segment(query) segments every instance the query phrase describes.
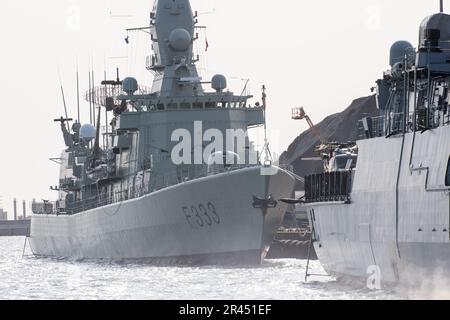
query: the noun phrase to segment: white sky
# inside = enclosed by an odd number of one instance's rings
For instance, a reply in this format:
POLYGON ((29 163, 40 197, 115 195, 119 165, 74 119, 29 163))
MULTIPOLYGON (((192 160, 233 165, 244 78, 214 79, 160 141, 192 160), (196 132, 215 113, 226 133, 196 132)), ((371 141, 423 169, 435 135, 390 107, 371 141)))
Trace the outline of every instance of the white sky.
MULTIPOLYGON (((239 95, 245 82, 237 79, 250 78, 251 93, 259 99, 261 86, 265 84, 268 90, 268 121, 270 130, 278 132, 279 141, 272 141, 272 149, 278 153, 286 149, 295 137, 307 128, 306 123, 290 121, 292 107, 304 106, 314 122, 318 122, 330 114, 343 110, 353 99, 371 94, 370 89, 388 66, 388 50, 395 40, 407 40, 417 45, 419 23, 424 17, 438 11, 439 0, 307 0, 191 0, 193 9, 201 13, 216 12, 199 16, 200 25, 206 25, 209 50, 204 57, 204 43, 198 43, 202 60, 199 66, 209 70, 206 74, 221 73, 229 77, 232 89, 239 95)), ((79 66, 82 92, 87 89, 89 57, 93 59, 98 81, 102 77, 105 66, 111 78, 117 65, 121 68, 121 76, 136 76, 141 84, 150 86, 152 77, 145 69, 145 58, 150 52, 145 34, 131 34, 131 45, 125 46, 125 28, 147 26, 153 0, 77 0, 2 0, 0 13, 0 69, 2 97, 0 123, 0 195, 3 199, 3 205, 12 217, 12 197, 29 201, 33 198, 54 200, 57 195, 49 190, 49 186, 58 184, 58 166, 50 162, 48 158, 59 156, 64 144, 58 127, 52 120, 61 116, 63 111, 57 69, 60 68, 70 114, 76 118, 76 96, 75 75, 77 58, 79 66), (130 59, 114 59, 126 56, 130 59)), ((88 104, 82 102, 82 122, 88 119, 88 104)))

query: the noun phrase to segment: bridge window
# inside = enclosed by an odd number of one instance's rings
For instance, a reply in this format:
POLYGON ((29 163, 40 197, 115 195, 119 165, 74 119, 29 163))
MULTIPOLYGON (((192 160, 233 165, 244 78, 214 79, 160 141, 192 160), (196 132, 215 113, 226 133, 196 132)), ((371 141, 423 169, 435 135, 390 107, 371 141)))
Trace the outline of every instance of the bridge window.
POLYGON ((194 103, 193 104, 193 108, 196 109, 203 109, 203 103, 201 102, 196 102, 194 103))
POLYGON ((189 103, 181 103, 180 106, 181 109, 191 109, 191 104, 189 103))
POLYGON ((446 186, 450 186, 450 158, 449 156, 448 166, 447 164, 446 180, 446 186))
POLYGON ((211 109, 216 108, 216 103, 214 102, 206 102, 205 107, 206 108, 207 108, 211 109))
POLYGON ((163 104, 157 104, 157 110, 161 110, 159 111, 165 110, 165 105, 163 104))
POLYGON ((167 106, 169 110, 177 110, 178 108, 178 104, 176 103, 169 103, 167 106))

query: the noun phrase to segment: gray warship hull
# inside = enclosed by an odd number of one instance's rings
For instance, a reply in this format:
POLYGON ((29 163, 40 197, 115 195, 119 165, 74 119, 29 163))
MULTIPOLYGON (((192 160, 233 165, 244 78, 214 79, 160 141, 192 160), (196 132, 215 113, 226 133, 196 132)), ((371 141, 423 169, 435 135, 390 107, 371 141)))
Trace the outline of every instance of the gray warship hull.
POLYGON ((294 180, 287 172, 279 169, 275 175, 267 176, 261 175, 261 167, 252 167, 219 174, 183 183, 131 200, 98 208, 73 215, 32 215, 30 242, 33 253, 38 256, 86 259, 134 260, 176 263, 205 264, 225 263, 234 264, 259 264, 266 255, 275 233, 286 212, 287 206, 279 201, 274 208, 254 208, 253 197, 279 199, 293 190, 294 180))
POLYGON ((318 256, 325 269, 329 274, 339 277, 351 277, 366 281, 375 273, 379 273, 380 280, 385 283, 420 284, 424 281, 432 281, 435 277, 445 275, 450 269, 450 189, 445 184, 445 178, 448 167, 450 144, 450 126, 445 126, 427 132, 408 133, 403 136, 375 138, 358 142, 359 154, 357 169, 354 177, 350 203, 338 202, 309 204, 310 222, 314 227, 316 240, 315 247, 318 256))

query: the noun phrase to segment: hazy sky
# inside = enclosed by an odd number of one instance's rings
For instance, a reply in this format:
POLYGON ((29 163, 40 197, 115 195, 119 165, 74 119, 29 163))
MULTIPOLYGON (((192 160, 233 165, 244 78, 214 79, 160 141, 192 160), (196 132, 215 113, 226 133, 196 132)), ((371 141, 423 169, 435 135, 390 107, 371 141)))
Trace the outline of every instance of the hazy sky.
MULTIPOLYGON (((395 40, 407 40, 417 45, 419 23, 424 17, 438 10, 439 0, 308 0, 191 0, 193 8, 199 12, 200 25, 206 25, 209 49, 205 56, 203 32, 197 47, 202 59, 199 65, 204 76, 221 73, 229 77, 232 89, 239 95, 245 83, 242 79, 250 78, 251 93, 259 99, 261 86, 265 84, 268 90, 268 121, 270 129, 279 133, 277 141, 272 141, 272 151, 281 152, 307 127, 305 123, 290 121, 292 107, 304 106, 314 122, 318 122, 330 114, 343 110, 356 98, 369 95, 374 82, 388 66, 388 50, 395 40)), ((58 156, 64 145, 59 128, 52 120, 63 114, 57 68, 60 68, 70 114, 75 117, 76 104, 75 75, 77 58, 79 66, 82 92, 87 90, 89 57, 93 60, 97 78, 102 77, 105 69, 112 76, 116 67, 121 67, 121 77, 129 75, 137 77, 141 85, 151 85, 152 75, 145 70, 145 56, 150 54, 149 40, 143 32, 130 34, 131 45, 125 45, 126 28, 147 26, 153 0, 120 1, 116 0, 40 0, 3 0, 0 12, 0 30, 2 43, 0 65, 2 101, 2 115, 0 119, 1 152, 0 159, 0 196, 11 218, 13 197, 29 201, 33 198, 55 199, 57 195, 49 190, 49 186, 58 184, 58 166, 47 159, 58 156)), ((88 105, 82 102, 82 122, 88 119, 88 105)))

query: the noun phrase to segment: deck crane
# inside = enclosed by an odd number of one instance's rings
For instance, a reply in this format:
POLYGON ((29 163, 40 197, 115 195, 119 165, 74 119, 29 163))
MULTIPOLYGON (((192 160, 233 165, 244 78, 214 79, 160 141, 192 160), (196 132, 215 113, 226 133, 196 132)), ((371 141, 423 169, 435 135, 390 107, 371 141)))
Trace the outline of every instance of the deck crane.
POLYGON ((299 107, 301 108, 296 108, 292 109, 292 120, 306 120, 308 124, 313 135, 317 137, 320 141, 320 145, 316 147, 315 152, 319 153, 321 157, 303 158, 301 160, 308 161, 323 161, 325 169, 328 165, 328 161, 333 157, 334 146, 328 143, 328 141, 324 139, 317 128, 314 124, 311 119, 306 113, 303 107, 299 107))
POLYGON ((320 133, 314 124, 311 119, 306 113, 303 107, 299 107, 301 108, 296 108, 292 109, 292 119, 295 120, 306 120, 310 128, 312 133, 320 140, 321 144, 325 144, 328 142, 324 139, 323 139, 320 133))

